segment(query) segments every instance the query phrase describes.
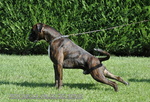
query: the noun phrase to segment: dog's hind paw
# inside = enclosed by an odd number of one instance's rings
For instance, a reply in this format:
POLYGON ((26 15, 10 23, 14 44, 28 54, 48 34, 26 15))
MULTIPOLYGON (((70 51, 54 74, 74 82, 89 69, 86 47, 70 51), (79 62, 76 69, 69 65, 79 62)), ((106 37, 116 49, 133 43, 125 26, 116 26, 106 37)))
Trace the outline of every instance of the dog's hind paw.
POLYGON ((131 84, 127 82, 123 83, 128 86, 131 84))

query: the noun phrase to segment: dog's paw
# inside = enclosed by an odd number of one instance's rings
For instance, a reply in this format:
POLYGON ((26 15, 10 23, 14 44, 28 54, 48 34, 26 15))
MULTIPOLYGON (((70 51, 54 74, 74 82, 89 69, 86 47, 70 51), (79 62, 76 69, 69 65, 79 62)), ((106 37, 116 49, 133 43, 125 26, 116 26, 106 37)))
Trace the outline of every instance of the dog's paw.
POLYGON ((55 87, 58 87, 58 84, 54 84, 55 87))
POLYGON ((125 85, 129 86, 130 84, 127 82, 125 82, 125 85))

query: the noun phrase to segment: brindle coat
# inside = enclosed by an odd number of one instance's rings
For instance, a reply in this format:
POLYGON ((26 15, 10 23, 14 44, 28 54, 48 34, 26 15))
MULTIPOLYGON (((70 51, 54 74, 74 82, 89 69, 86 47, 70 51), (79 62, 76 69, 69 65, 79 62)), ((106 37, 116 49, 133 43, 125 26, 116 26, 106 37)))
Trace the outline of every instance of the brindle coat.
POLYGON ((106 77, 117 80, 118 81, 126 85, 128 85, 128 83, 124 81, 121 77, 117 76, 114 75, 107 70, 101 63, 102 61, 107 60, 108 60, 110 56, 109 53, 106 52, 99 49, 95 49, 95 50, 105 54, 108 55, 104 58, 97 58, 77 45, 74 43, 68 38, 62 37, 62 35, 57 31, 53 28, 47 25, 41 23, 37 23, 39 24, 34 25, 31 31, 31 33, 29 37, 29 40, 33 42, 35 41, 42 40, 46 40, 50 45, 49 49, 48 49, 50 53, 50 58, 52 61, 54 65, 55 79, 55 86, 59 88, 63 85, 63 81, 62 83, 63 77, 63 68, 73 68, 82 69, 84 70, 84 74, 86 74, 90 73, 93 78, 97 81, 109 85, 113 87, 115 91, 118 91, 118 88, 116 83, 107 79, 106 77), (92 69, 94 68, 96 69, 93 70, 90 69, 92 69), (94 67, 98 67, 96 68, 94 67))

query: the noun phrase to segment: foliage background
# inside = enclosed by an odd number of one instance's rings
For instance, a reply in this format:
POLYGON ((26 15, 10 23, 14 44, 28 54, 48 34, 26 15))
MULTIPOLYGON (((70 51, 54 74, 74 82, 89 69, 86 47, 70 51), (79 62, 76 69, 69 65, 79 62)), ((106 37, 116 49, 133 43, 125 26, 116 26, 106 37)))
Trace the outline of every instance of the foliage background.
MULTIPOLYGON (((28 40, 28 36, 30 32, 31 27, 35 24, 39 22, 47 24, 55 28, 64 35, 94 30, 107 28, 120 25, 127 24, 144 20, 150 20, 150 4, 149 0, 123 0, 125 1, 119 0, 1 0, 0 3, 0 53, 11 54, 47 54, 47 42, 43 41, 38 42, 35 46, 31 46, 34 44, 28 40)), ((91 34, 81 35, 83 36, 70 37, 74 42, 88 51, 93 53, 93 48, 100 48, 106 50, 112 54, 119 55, 125 55, 146 56, 150 56, 150 22, 144 22, 146 23, 134 24, 129 26, 117 28, 112 30, 106 31, 91 34)))

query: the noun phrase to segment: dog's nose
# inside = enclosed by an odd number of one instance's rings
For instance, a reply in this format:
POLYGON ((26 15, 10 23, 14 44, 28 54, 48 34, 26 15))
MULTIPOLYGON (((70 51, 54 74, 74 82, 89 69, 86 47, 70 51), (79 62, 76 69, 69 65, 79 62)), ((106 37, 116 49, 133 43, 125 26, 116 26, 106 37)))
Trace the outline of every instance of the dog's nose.
POLYGON ((33 37, 30 36, 32 34, 29 35, 28 39, 31 41, 33 41, 33 37))

